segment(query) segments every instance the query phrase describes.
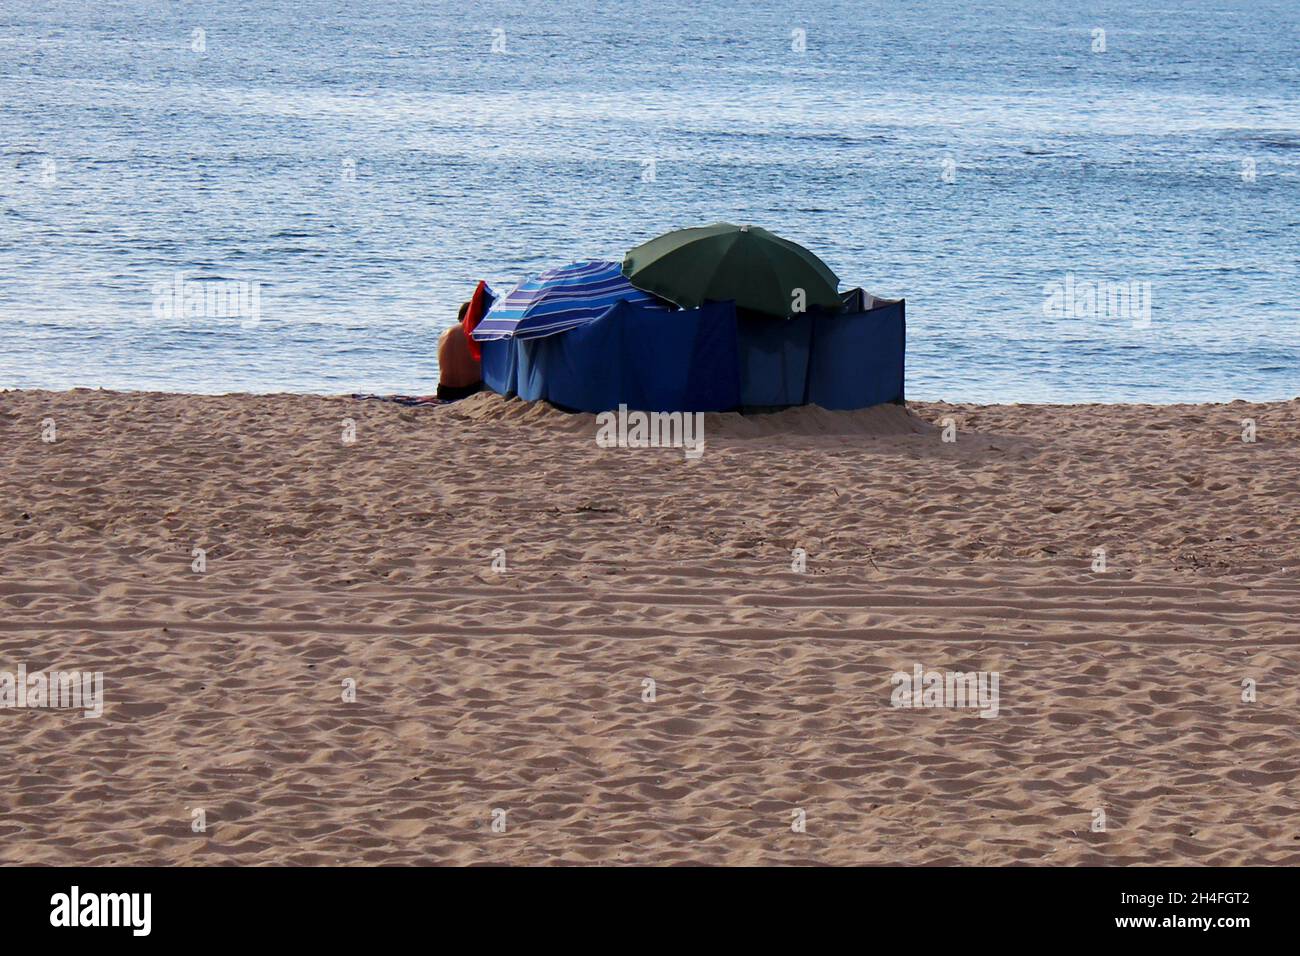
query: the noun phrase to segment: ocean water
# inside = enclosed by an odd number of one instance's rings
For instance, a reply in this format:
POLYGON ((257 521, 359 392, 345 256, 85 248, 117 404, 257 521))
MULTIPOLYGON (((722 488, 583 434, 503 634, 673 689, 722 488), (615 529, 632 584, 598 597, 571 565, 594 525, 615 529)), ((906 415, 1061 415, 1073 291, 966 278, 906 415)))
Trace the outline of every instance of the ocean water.
POLYGON ((612 257, 667 229, 722 220, 758 223, 814 248, 847 284, 909 300, 908 397, 976 401, 1200 401, 1290 398, 1300 394, 1300 5, 1293 0, 1166 0, 1162 2, 850 3, 831 0, 524 3, 0 0, 0 387, 324 392, 433 390, 437 334, 481 277, 503 290, 528 272, 579 258, 612 257), (258 321, 168 313, 175 279, 227 281, 258 299, 258 321), (1121 284, 1125 296, 1088 298, 1093 283, 1121 284))

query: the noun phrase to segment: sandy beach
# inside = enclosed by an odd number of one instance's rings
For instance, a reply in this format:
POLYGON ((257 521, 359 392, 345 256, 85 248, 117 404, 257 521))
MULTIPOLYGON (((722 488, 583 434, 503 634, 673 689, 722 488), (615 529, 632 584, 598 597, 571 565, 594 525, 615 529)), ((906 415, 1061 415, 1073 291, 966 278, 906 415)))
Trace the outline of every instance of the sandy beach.
POLYGON ((1300 864, 1300 403, 1151 406, 889 406, 841 414, 807 407, 764 416, 709 415, 698 461, 675 449, 599 449, 594 418, 480 394, 455 406, 413 408, 334 397, 75 392, 0 392, 0 671, 73 669, 103 673, 103 715, 36 707, 0 709, 0 755, 11 776, 0 796, 0 862, 34 864, 765 864, 1300 864), (916 668, 1000 675, 997 716, 958 707, 894 707, 892 675, 916 668))

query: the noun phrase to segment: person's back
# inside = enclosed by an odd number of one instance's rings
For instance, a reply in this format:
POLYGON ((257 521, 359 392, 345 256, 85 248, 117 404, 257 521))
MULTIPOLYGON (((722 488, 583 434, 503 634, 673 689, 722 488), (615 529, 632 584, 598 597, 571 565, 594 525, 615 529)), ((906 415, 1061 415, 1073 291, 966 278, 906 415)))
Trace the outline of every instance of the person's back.
MULTIPOLYGON (((455 400, 480 391, 482 384, 481 364, 471 353, 468 335, 459 320, 457 323, 443 332, 439 341, 438 356, 439 372, 438 397, 449 400, 455 400)), ((461 309, 462 320, 468 306, 467 302, 461 309)))

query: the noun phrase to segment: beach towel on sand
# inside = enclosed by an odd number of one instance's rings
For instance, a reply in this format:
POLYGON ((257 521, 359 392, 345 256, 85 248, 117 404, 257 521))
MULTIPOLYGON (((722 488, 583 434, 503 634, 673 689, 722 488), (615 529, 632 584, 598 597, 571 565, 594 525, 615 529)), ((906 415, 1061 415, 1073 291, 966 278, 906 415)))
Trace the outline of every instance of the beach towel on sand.
POLYGON ((449 404, 449 402, 432 395, 422 396, 369 394, 361 393, 352 393, 351 398, 358 400, 372 400, 390 402, 406 406, 417 406, 449 404))

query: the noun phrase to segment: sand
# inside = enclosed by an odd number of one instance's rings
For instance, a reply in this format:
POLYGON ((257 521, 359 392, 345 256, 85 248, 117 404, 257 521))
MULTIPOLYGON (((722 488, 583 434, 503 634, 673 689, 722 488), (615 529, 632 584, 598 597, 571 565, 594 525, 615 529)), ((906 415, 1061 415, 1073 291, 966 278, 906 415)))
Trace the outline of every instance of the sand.
POLYGON ((838 414, 808 408, 759 417, 707 416, 705 454, 694 462, 675 449, 598 449, 593 418, 483 395, 440 409, 320 397, 127 394, 84 391, 0 393, 0 671, 68 669, 103 672, 103 716, 36 707, 1 710, 0 862, 54 864, 613 863, 1300 864, 1300 402, 1187 406, 974 406, 923 404, 838 414), (998 716, 958 707, 894 708, 892 674, 917 667, 1000 674, 998 716), (1242 442, 1243 418, 1256 421, 1257 442, 1242 442), (806 572, 792 572, 792 549, 806 551, 806 572), (343 419, 355 420, 355 443, 343 443, 343 419))

